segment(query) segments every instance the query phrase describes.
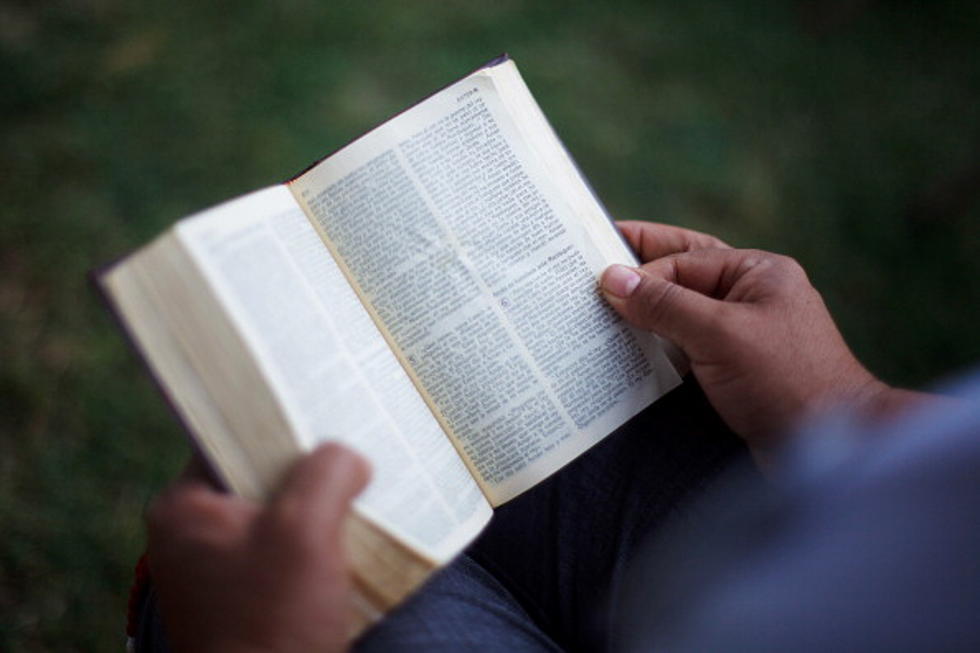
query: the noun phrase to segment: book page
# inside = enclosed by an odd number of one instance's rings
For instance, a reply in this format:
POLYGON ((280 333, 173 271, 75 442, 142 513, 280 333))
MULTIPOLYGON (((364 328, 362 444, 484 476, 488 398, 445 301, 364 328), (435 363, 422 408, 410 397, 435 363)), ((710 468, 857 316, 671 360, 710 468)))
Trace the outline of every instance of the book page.
POLYGON ((413 548, 442 563, 464 546, 488 520, 491 510, 462 462, 316 233, 285 187, 278 186, 241 198, 178 224, 178 234, 251 347, 306 449, 323 440, 339 440, 363 454, 372 463, 372 482, 356 502, 359 512, 372 519, 413 548))
MULTIPOLYGON (((492 74, 485 70, 463 79, 354 142, 289 184, 414 378, 494 506, 504 502, 560 468, 680 382, 656 337, 629 328, 600 297, 596 278, 609 263, 629 257, 609 221, 584 220, 568 200, 592 202, 593 213, 604 214, 592 196, 570 188, 566 176, 552 176, 537 144, 532 148, 522 136, 499 94, 492 74)), ((551 146, 564 156, 555 138, 551 146)))

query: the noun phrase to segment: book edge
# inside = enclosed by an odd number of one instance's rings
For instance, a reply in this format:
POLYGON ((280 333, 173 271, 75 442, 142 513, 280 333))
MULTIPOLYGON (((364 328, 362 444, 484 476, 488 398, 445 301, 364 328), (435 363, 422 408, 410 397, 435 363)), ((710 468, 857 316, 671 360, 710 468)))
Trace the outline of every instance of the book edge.
POLYGON ((204 462, 204 468, 212 485, 225 492, 231 492, 230 486, 218 468, 206 453, 196 437, 190 425, 177 407, 176 401, 166 387, 163 381, 153 368, 123 316, 122 312, 105 283, 103 278, 135 252, 135 251, 89 271, 87 277, 96 295, 109 314, 111 320, 122 335, 131 356, 135 358, 160 396, 162 396, 169 412, 183 432, 185 439, 190 446, 193 455, 204 462))

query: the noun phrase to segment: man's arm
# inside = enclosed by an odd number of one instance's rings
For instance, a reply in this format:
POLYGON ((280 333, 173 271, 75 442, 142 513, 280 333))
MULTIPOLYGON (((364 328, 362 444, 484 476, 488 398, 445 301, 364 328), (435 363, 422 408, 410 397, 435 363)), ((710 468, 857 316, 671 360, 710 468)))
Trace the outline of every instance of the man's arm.
POLYGON ((632 325, 651 330, 675 342, 691 360, 692 370, 716 410, 733 430, 744 438, 759 463, 764 465, 792 427, 806 416, 842 403, 871 416, 887 414, 924 399, 926 395, 893 388, 879 381, 858 362, 845 343, 818 292, 814 289, 800 265, 791 258, 758 250, 737 250, 706 234, 654 223, 620 222, 619 227, 645 264, 636 269, 616 264, 605 271, 601 283, 604 294, 616 310, 632 325))

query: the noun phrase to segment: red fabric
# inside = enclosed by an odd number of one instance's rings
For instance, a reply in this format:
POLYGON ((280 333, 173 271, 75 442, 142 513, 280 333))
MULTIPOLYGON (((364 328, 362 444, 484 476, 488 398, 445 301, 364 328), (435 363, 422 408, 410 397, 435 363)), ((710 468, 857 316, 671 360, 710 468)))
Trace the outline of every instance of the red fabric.
POLYGON ((127 611, 127 620, 126 633, 128 637, 134 637, 136 632, 139 616, 139 609, 142 601, 143 595, 150 585, 150 576, 147 558, 145 552, 139 559, 134 570, 134 578, 129 595, 127 611))

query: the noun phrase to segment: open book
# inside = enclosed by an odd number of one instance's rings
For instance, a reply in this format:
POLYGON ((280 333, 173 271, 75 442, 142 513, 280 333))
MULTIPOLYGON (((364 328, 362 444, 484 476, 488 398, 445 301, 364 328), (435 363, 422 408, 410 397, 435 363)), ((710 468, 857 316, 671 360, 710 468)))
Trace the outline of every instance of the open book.
POLYGON ((498 506, 554 473, 679 383, 677 350, 652 335, 630 329, 600 297, 596 278, 609 263, 637 263, 534 101, 513 62, 504 56, 427 98, 285 183, 260 190, 184 219, 149 244, 100 273, 99 284, 203 454, 230 490, 255 499, 268 494, 291 461, 323 440, 338 440, 360 452, 373 466, 373 481, 357 500, 348 530, 361 627, 391 607, 473 540, 498 506))

